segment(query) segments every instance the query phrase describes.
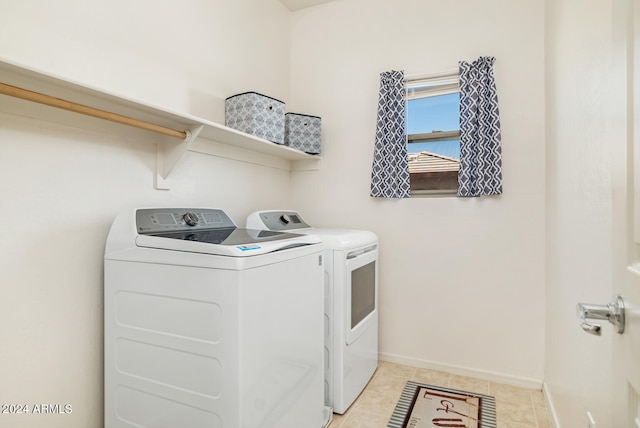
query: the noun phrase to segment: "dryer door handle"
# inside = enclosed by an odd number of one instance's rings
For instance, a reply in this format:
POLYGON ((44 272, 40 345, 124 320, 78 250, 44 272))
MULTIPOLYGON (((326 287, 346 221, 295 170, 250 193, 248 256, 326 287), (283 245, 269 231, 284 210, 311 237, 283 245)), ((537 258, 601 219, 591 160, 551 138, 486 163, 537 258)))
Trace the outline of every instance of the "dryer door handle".
POLYGON ((347 255, 347 259, 353 259, 360 256, 372 251, 374 251, 377 247, 377 245, 373 245, 363 249, 350 252, 347 255))

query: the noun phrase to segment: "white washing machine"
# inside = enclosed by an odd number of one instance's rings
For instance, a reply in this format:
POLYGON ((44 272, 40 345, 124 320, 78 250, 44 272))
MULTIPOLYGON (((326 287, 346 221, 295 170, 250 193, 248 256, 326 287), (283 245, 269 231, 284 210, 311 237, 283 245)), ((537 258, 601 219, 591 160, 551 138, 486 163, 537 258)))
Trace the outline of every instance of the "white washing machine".
POLYGON ((104 264, 105 274, 104 335, 105 427, 194 428, 293 428, 326 426, 331 418, 330 409, 323 404, 323 245, 318 237, 266 231, 239 229, 221 209, 133 209, 116 217, 107 239, 104 264))
POLYGON ((373 375, 378 364, 378 238, 373 232, 361 230, 314 228, 305 223, 299 213, 292 211, 271 210, 255 212, 249 215, 246 227, 251 228, 315 235, 321 238, 325 245, 325 381, 325 405, 332 407, 335 413, 343 414, 363 390, 373 375))

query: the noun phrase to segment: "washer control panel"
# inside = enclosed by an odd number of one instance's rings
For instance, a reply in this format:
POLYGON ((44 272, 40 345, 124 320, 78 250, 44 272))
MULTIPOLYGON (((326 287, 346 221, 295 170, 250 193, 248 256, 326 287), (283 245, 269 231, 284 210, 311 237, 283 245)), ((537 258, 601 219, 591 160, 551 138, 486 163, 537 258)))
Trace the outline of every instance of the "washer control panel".
POLYGON ((165 232, 172 232, 186 230, 236 228, 235 224, 224 211, 217 209, 171 208, 155 208, 153 209, 138 209, 136 212, 136 224, 137 232, 141 234, 153 234, 165 232))
POLYGON ((296 211, 262 211, 250 215, 247 222, 247 228, 256 229, 264 229, 274 231, 284 231, 298 229, 311 228, 301 217, 296 211))

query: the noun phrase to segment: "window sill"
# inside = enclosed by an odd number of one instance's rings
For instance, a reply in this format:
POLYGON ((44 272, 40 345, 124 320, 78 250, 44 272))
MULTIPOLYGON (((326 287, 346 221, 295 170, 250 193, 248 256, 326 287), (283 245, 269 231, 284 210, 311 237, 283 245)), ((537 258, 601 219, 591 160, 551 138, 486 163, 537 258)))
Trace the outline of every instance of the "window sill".
POLYGON ((417 198, 438 197, 457 197, 457 190, 416 190, 411 192, 411 198, 417 198))

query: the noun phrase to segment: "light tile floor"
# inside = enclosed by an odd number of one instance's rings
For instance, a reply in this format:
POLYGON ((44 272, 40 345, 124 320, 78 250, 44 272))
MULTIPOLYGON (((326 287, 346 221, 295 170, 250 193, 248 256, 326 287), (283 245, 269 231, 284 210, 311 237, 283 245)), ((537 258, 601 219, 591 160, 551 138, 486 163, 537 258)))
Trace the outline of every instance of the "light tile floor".
POLYGON ((334 414, 334 419, 328 428, 385 428, 405 385, 408 380, 432 385, 464 390, 493 396, 496 400, 497 420, 498 428, 551 428, 542 391, 517 387, 485 380, 381 361, 375 374, 365 389, 344 415, 334 414))

